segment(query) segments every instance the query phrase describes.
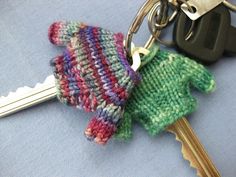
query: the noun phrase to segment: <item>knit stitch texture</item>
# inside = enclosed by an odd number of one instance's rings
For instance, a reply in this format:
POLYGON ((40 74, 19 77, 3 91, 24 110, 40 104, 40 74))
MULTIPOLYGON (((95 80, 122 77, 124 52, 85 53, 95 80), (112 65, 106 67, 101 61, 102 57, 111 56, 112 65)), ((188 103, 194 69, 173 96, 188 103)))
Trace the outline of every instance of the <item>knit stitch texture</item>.
POLYGON ((83 108, 85 111, 90 112, 96 111, 96 115, 92 118, 84 134, 90 139, 100 144, 105 144, 114 133, 116 131, 118 122, 123 117, 123 108, 126 101, 129 96, 132 89, 139 80, 139 75, 132 70, 126 58, 126 54, 123 45, 124 36, 120 33, 113 33, 102 28, 89 26, 81 23, 71 22, 54 22, 49 29, 49 39, 53 44, 58 45, 66 46, 66 49, 62 55, 58 56, 51 61, 56 79, 57 87, 57 96, 60 101, 68 105, 74 106, 78 108, 83 108))
POLYGON ((151 61, 140 69, 140 73, 142 77, 142 82, 136 87, 133 90, 130 98, 126 105, 124 117, 116 133, 116 137, 126 139, 130 137, 132 133, 132 121, 135 120, 141 123, 144 127, 151 135, 155 135, 173 123, 178 119, 191 113, 197 108, 197 101, 190 93, 190 85, 191 85, 204 92, 209 92, 214 90, 215 86, 215 82, 212 75, 201 65, 190 59, 181 55, 164 51, 160 51, 155 45, 151 50, 150 54, 144 57, 143 61, 151 61))

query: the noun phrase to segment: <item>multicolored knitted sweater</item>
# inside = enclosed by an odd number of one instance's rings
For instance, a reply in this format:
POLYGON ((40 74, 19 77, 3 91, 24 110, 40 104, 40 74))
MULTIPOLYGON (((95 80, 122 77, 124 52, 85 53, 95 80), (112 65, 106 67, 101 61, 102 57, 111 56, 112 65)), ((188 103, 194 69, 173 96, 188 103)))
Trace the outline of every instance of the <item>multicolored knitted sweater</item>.
POLYGON ((49 38, 52 43, 56 45, 61 45, 67 47, 63 54, 53 59, 51 63, 54 68, 54 74, 57 80, 58 98, 63 103, 80 108, 82 108, 86 111, 95 111, 97 112, 96 116, 92 118, 85 132, 86 136, 90 139, 100 144, 106 143, 116 130, 119 121, 123 115, 123 107, 133 87, 140 80, 139 75, 132 70, 127 60, 123 45, 124 36, 120 33, 113 33, 107 30, 97 27, 88 26, 84 24, 75 22, 54 22, 49 29, 49 38))
POLYGON ((196 99, 191 96, 190 91, 190 84, 202 91, 207 92, 213 91, 215 87, 215 82, 212 75, 201 65, 190 59, 181 55, 164 51, 160 51, 157 47, 153 46, 149 55, 144 57, 143 62, 152 60, 140 69, 140 73, 142 77, 142 81, 138 86, 133 89, 132 94, 126 105, 124 118, 121 123, 116 134, 116 137, 126 139, 131 136, 132 120, 138 120, 151 135, 156 135, 178 119, 191 113, 196 109, 197 103, 196 99))

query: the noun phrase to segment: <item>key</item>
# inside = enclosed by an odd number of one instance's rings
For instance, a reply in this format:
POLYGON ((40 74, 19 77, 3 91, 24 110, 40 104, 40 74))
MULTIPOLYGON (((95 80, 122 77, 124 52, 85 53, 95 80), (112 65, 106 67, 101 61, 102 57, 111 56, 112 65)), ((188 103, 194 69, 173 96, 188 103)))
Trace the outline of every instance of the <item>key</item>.
MULTIPOLYGON (((55 76, 51 75, 47 77, 43 83, 37 83, 34 88, 26 87, 28 86, 18 88, 15 92, 11 92, 6 96, 4 96, 0 97, 0 118, 4 117, 22 110, 33 106, 52 99, 56 97, 56 90, 57 92, 55 81, 55 76)), ((134 52, 133 55, 134 61, 135 61, 132 66, 133 69, 136 70, 138 69, 141 63, 140 58, 138 52, 134 52)), ((132 44, 132 47, 134 51, 135 49, 134 44, 132 44)))
POLYGON ((174 123, 175 124, 170 125, 167 129, 168 132, 175 134, 176 138, 177 141, 181 142, 182 146, 182 150, 181 151, 183 155, 184 158, 190 162, 190 166, 196 169, 197 169, 197 175, 201 177, 220 177, 220 174, 217 169, 214 165, 203 146, 191 127, 186 118, 182 118, 178 120, 174 123))
POLYGON ((197 105, 191 103, 193 99, 189 97, 188 93, 190 92, 189 87, 182 87, 179 85, 189 85, 185 82, 193 82, 194 86, 203 91, 209 91, 214 89, 214 82, 211 78, 210 74, 200 65, 179 55, 168 52, 158 51, 158 49, 152 47, 150 51, 151 52, 150 56, 142 60, 150 59, 149 57, 154 55, 157 56, 153 59, 142 68, 140 70, 143 80, 138 87, 134 88, 131 96, 127 103, 125 111, 124 122, 121 122, 120 129, 118 130, 117 137, 126 138, 131 135, 131 124, 133 119, 141 123, 150 134, 155 135, 166 127, 169 132, 175 134, 177 140, 181 142, 183 157, 190 162, 190 166, 197 170, 197 175, 203 177, 219 177, 220 175, 207 153, 204 149, 191 127, 186 118, 179 118, 182 116, 188 114, 194 110, 191 105, 197 105), (193 76, 189 75, 183 73, 195 73, 193 76))
POLYGON ((68 105, 83 109, 87 112, 95 112, 95 114, 89 122, 84 134, 88 139, 100 144, 106 144, 115 132, 119 121, 122 118, 124 106, 133 88, 140 80, 139 74, 135 72, 141 66, 141 60, 138 53, 134 50, 135 48, 131 43, 132 67, 128 62, 123 42, 124 38, 123 34, 119 33, 114 33, 100 27, 89 26, 79 22, 66 22, 60 21, 54 23, 50 26, 48 36, 52 44, 66 46, 66 50, 61 55, 54 57, 51 61, 51 65, 53 69, 53 76, 49 76, 43 84, 38 84, 33 88, 25 87, 18 89, 15 93, 11 93, 6 97, 0 98, 0 116, 2 117, 53 98, 57 96, 60 101, 68 105))
MULTIPOLYGON (((220 175, 217 169, 211 160, 201 144, 199 140, 192 129, 186 118, 182 118, 177 121, 168 127, 167 130, 168 131, 174 134, 175 134, 177 140, 181 142, 182 146, 182 153, 184 158, 190 161, 190 165, 196 169, 199 176, 204 177, 208 176, 209 177, 220 177, 220 175)), ((144 17, 142 16, 148 15, 147 12, 147 8, 153 8, 151 7, 155 5, 155 2, 151 1, 146 1, 143 6, 142 6, 138 12, 138 13, 130 27, 128 34, 128 38, 130 38, 131 39, 126 41, 132 41, 133 34, 138 32, 134 29, 139 29, 142 23, 144 17), (141 23, 136 23, 138 21, 141 23)), ((148 49, 153 45, 155 41, 155 37, 159 35, 161 31, 156 31, 156 35, 155 36, 151 35, 151 36, 144 47, 148 49)), ((153 14, 149 14, 150 18, 153 14)), ((144 53, 145 56, 148 53, 144 53)), ((126 130, 124 136, 127 132, 126 130)))
POLYGON ((47 77, 43 83, 38 83, 34 88, 26 87, 22 87, 17 89, 16 92, 10 92, 8 96, 4 97, 5 96, 0 97, 0 118, 1 118, 19 111, 46 101, 47 101, 56 97, 56 90, 55 79, 53 75, 51 75, 47 77))
POLYGON ((196 20, 205 14, 213 9, 224 1, 225 0, 188 0, 187 3, 183 3, 181 6, 182 11, 192 20, 196 20), (189 9, 188 5, 192 7, 194 9, 194 13, 191 13, 189 10, 189 9))
MULTIPOLYGON (((0 99, 0 118, 7 116, 22 110, 33 106, 52 99, 56 97, 57 93, 55 79, 54 75, 51 75, 47 77, 43 83, 37 83, 33 88, 25 86, 23 87, 18 88, 15 92, 11 92, 6 96, 1 96, 0 99)), ((132 42, 132 52, 133 50, 132 57, 134 62, 133 63, 131 67, 134 71, 138 70, 139 66, 140 68, 141 62, 140 57, 138 51, 137 52, 135 46, 132 42)), ((139 50, 141 50, 145 52, 148 52, 143 48, 139 48, 139 50)))
POLYGON ((229 10, 223 5, 220 5, 214 9, 197 20, 194 28, 193 33, 189 40, 185 40, 185 33, 187 26, 186 24, 189 24, 189 20, 187 16, 182 12, 180 12, 177 22, 176 21, 173 37, 178 49, 183 52, 195 59, 201 62, 206 64, 210 64, 215 62, 221 58, 224 53, 229 54, 236 54, 236 48, 235 44, 236 40, 236 28, 231 25, 231 18, 229 10))
MULTIPOLYGON (((11 92, 6 96, 1 96, 0 99, 0 118, 10 115, 17 112, 33 106, 52 99, 56 97, 57 93, 55 78, 53 75, 51 75, 47 77, 43 83, 37 83, 33 88, 25 86, 23 87, 18 88, 15 92, 11 92)), ((140 68, 141 62, 140 57, 138 51, 135 51, 135 47, 133 43, 132 44, 132 50, 134 51, 132 55, 133 56, 133 60, 135 61, 131 67, 134 71, 138 70, 139 66, 140 68)), ((142 48, 138 49, 141 50, 145 52, 148 52, 144 49, 142 48)))
POLYGON ((20 88, 14 93, 10 93, 7 97, 0 98, 0 117, 2 117, 53 98, 57 96, 61 102, 74 107, 81 108, 87 112, 95 112, 95 114, 89 122, 85 132, 87 138, 94 141, 99 144, 106 144, 115 132, 119 121, 122 118, 124 106, 133 88, 140 80, 139 74, 135 72, 141 66, 141 60, 139 54, 135 51, 135 46, 131 44, 132 66, 129 64, 124 47, 124 36, 120 33, 114 33, 100 27, 89 26, 79 22, 70 22, 61 21, 53 23, 49 28, 48 36, 51 43, 56 45, 65 46, 66 48, 62 54, 55 57, 51 60, 51 65, 53 69, 53 76, 49 76, 42 84, 38 84, 33 88, 26 87, 20 88))

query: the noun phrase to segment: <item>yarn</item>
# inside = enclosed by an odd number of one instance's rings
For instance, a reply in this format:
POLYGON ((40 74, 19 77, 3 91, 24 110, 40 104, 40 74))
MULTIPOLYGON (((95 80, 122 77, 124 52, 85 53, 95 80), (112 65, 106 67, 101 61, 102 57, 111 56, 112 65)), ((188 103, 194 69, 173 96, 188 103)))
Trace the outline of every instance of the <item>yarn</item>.
POLYGON ((145 56, 142 60, 144 61, 151 60, 146 65, 141 68, 139 72, 142 77, 142 81, 138 86, 133 89, 131 96, 126 105, 125 110, 124 117, 116 133, 116 138, 128 139, 132 134, 132 122, 135 120, 141 123, 150 135, 156 135, 170 125, 180 118, 189 114, 196 110, 197 102, 190 92, 190 86, 193 86, 202 91, 207 93, 213 91, 215 87, 215 82, 212 75, 201 65, 188 58, 178 54, 165 51, 161 51, 155 46, 153 46, 149 55, 145 56))
POLYGON ((132 70, 127 60, 125 51, 123 45, 124 36, 120 33, 114 33, 99 27, 88 26, 84 24, 75 22, 55 22, 50 26, 48 35, 51 42, 56 45, 66 46, 66 49, 63 54, 52 59, 51 64, 54 69, 54 75, 56 79, 57 91, 57 96, 60 101, 68 105, 83 109, 88 112, 92 112, 96 111, 96 115, 92 118, 84 134, 90 139, 100 144, 105 144, 114 133, 116 131, 119 120, 122 118, 124 106, 129 96, 132 89, 138 82, 140 80, 139 75, 132 70))

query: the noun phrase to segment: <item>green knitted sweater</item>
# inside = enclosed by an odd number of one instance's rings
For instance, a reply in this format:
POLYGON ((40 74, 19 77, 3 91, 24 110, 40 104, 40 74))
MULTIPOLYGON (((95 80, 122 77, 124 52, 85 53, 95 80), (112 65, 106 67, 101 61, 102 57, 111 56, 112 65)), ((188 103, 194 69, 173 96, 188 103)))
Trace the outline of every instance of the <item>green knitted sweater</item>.
POLYGON ((132 133, 132 120, 136 120, 141 123, 148 132, 152 135, 156 135, 178 119, 191 113, 197 108, 197 101, 190 93, 190 86, 194 86, 201 91, 206 92, 214 91, 215 86, 215 82, 212 75, 201 65, 190 59, 181 55, 175 53, 171 53, 167 51, 159 51, 158 47, 153 47, 149 55, 146 56, 141 60, 149 62, 139 70, 142 77, 142 82, 134 89, 130 98, 126 105, 124 116, 124 118, 121 122, 116 135, 117 138, 128 139, 132 133))

